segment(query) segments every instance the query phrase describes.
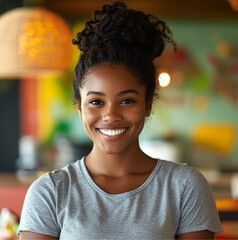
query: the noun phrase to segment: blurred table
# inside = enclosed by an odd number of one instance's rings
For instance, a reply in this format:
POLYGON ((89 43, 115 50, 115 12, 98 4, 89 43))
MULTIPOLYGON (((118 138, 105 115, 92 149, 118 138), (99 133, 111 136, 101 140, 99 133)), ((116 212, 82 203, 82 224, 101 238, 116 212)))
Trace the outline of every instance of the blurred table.
POLYGON ((232 199, 231 188, 231 183, 232 173, 226 172, 228 173, 221 173, 214 170, 203 170, 199 169, 204 175, 208 181, 210 185, 215 198, 221 221, 222 226, 224 231, 224 233, 216 235, 216 239, 236 239, 238 240, 238 199, 232 199))
POLYGON ((15 174, 7 173, 0 173, 0 208, 6 207, 18 216, 20 217, 23 204, 26 193, 30 185, 36 178, 35 176, 30 176, 20 177, 15 174))
POLYGON ((224 232, 224 233, 217 235, 217 238, 220 239, 238 239, 238 199, 216 199, 216 203, 224 232))

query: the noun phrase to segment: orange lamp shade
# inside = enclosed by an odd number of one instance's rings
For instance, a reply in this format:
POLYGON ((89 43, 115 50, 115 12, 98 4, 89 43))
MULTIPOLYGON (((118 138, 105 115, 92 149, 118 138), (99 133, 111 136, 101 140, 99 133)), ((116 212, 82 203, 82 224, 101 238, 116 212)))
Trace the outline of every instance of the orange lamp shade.
POLYGON ((70 29, 66 23, 61 17, 50 11, 43 8, 30 8, 25 7, 21 8, 17 8, 4 13, 0 18, 0 78, 7 78, 41 74, 42 73, 61 72, 69 68, 71 63, 73 53, 72 40, 72 34, 70 29))
POLYGON ((229 3, 233 10, 238 11, 238 0, 228 0, 229 3))

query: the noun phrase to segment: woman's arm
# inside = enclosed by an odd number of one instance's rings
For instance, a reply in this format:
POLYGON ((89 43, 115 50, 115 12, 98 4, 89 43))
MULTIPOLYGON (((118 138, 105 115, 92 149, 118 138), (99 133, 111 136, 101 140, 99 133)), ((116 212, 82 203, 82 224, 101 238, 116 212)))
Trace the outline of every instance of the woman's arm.
POLYGON ((58 238, 51 236, 37 233, 26 231, 22 231, 20 232, 20 236, 19 240, 33 240, 31 239, 38 240, 58 240, 58 238))
POLYGON ((206 230, 203 231, 193 232, 181 234, 176 236, 176 239, 180 240, 181 238, 181 240, 196 239, 209 240, 213 240, 214 238, 214 233, 206 230))

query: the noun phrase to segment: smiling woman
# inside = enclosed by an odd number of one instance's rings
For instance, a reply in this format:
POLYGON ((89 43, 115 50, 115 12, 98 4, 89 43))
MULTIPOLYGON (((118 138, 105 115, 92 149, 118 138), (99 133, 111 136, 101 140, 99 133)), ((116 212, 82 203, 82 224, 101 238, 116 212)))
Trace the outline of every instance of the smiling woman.
POLYGON ((122 2, 116 2, 111 5, 104 5, 102 9, 95 11, 93 19, 87 22, 84 30, 77 34, 77 40, 72 40, 82 52, 75 70, 73 85, 75 99, 78 111, 88 135, 93 140, 93 147, 91 152, 80 160, 70 164, 59 170, 47 173, 32 184, 25 199, 20 225, 18 230, 21 240, 30 239, 69 239, 74 240, 85 239, 141 239, 146 240, 161 239, 214 239, 214 233, 222 232, 214 199, 206 180, 199 172, 185 165, 152 158, 145 154, 140 148, 138 139, 144 125, 145 118, 150 115, 156 84, 156 75, 153 60, 160 56, 167 42, 176 47, 175 43, 172 39, 170 30, 163 21, 151 15, 146 15, 142 12, 130 9, 122 2))

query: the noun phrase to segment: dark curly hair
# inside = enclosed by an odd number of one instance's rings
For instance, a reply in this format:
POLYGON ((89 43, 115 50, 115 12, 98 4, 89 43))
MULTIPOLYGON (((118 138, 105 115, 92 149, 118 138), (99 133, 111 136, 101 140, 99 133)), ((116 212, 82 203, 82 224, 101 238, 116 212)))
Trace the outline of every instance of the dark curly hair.
POLYGON ((84 30, 81 32, 77 33, 77 40, 73 39, 73 44, 78 45, 78 49, 82 51, 75 69, 73 82, 74 98, 76 102, 80 103, 80 88, 83 88, 85 74, 93 67, 103 63, 116 64, 123 64, 134 74, 138 77, 139 83, 146 86, 146 100, 150 100, 153 98, 156 86, 156 72, 153 63, 153 59, 161 55, 165 47, 165 41, 173 45, 174 49, 176 49, 176 44, 172 38, 172 34, 165 22, 154 16, 145 14, 143 12, 132 9, 128 9, 124 2, 117 1, 111 5, 105 4, 101 10, 96 10, 93 15, 92 19, 86 23, 84 30))

